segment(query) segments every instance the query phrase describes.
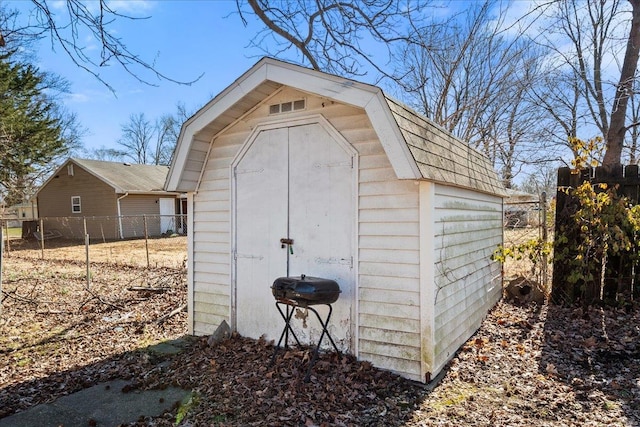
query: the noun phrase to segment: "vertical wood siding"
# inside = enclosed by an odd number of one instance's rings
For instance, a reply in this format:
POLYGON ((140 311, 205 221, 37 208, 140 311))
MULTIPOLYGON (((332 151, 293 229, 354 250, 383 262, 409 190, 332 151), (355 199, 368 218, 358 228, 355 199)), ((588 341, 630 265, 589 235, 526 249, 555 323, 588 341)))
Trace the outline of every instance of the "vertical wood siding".
POLYGON ((502 290, 499 264, 490 260, 493 251, 502 241, 502 200, 498 197, 483 194, 448 186, 436 185, 434 210, 435 284, 434 361, 433 372, 438 372, 457 350, 477 329, 489 310, 500 298, 502 290))

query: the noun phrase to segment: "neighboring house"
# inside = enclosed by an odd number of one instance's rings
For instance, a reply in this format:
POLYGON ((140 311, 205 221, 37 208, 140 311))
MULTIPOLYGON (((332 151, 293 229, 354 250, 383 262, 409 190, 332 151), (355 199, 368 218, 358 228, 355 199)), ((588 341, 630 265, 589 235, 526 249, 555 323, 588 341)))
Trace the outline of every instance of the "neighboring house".
MULTIPOLYGON (((504 190, 488 159, 411 109, 385 96, 380 88, 271 59, 265 57, 183 124, 165 188, 170 191, 187 192, 189 215, 188 255, 189 331, 197 335, 211 334, 224 320, 243 336, 278 340, 284 323, 274 304, 270 286, 277 277, 306 275, 337 280, 342 290, 328 328, 338 347, 381 368, 391 370, 411 379, 429 382, 476 330, 502 293, 501 266, 490 257, 502 240, 502 201, 504 190), (292 245, 281 244, 282 238, 294 240, 292 245)), ((311 315, 307 321, 293 320, 297 337, 308 344, 315 343, 321 330, 311 315)))
MULTIPOLYGON (((5 209, 1 219, 7 222, 8 227, 21 227, 24 220, 25 221, 32 221, 37 219, 37 204, 35 199, 31 199, 30 201, 10 206, 5 209)), ((0 205, 0 212, 2 208, 0 205)))
POLYGON ((507 197, 505 198, 504 215, 504 226, 510 228, 522 228, 532 226, 538 226, 540 223, 541 206, 540 205, 540 196, 513 189, 507 189, 507 197))
POLYGON ((0 208, 0 226, 4 227, 6 226, 11 228, 18 227, 22 224, 21 223, 18 218, 16 211, 10 208, 3 210, 1 205, 0 208))
POLYGON ((34 198, 29 201, 9 207, 9 212, 14 213, 19 221, 29 221, 37 219, 37 202, 35 198, 34 198))
POLYGON ((145 235, 145 224, 149 236, 158 236, 170 230, 175 232, 175 215, 183 212, 180 194, 176 192, 168 192, 163 189, 168 170, 168 166, 145 165, 70 158, 52 174, 36 193, 39 217, 43 220, 44 233, 55 228, 63 237, 80 238, 84 235, 85 222, 90 237, 100 239, 114 239, 140 237, 145 235))

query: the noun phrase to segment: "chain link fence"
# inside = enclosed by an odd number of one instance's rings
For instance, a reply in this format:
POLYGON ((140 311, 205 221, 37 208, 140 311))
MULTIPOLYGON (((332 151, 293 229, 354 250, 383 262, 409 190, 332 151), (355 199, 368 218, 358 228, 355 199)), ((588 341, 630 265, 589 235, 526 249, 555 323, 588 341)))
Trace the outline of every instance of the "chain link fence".
POLYGON ((504 204, 504 249, 510 251, 514 255, 505 257, 503 267, 505 283, 520 282, 534 283, 543 294, 548 294, 550 285, 549 242, 553 240, 551 227, 553 223, 551 210, 545 192, 538 197, 533 197, 528 200, 506 200, 504 204))
POLYGON ((49 217, 31 221, 23 221, 19 230, 15 227, 9 228, 7 221, 3 224, 5 238, 3 244, 5 257, 17 256, 22 257, 65 260, 86 263, 105 263, 127 265, 138 267, 179 267, 185 264, 187 255, 186 244, 187 224, 186 215, 139 215, 141 216, 91 217, 49 217))

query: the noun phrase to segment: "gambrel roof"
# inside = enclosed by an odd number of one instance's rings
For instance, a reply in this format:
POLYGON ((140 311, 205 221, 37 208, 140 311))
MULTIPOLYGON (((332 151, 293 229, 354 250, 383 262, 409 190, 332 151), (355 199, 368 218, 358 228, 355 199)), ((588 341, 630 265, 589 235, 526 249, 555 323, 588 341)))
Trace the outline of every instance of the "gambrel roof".
POLYGON ((331 99, 346 104, 364 109, 399 179, 426 180, 503 196, 504 189, 488 158, 418 113, 386 96, 379 87, 320 72, 270 58, 263 58, 183 124, 165 186, 168 191, 194 191, 198 185, 210 145, 217 135, 257 107, 284 86, 331 99))

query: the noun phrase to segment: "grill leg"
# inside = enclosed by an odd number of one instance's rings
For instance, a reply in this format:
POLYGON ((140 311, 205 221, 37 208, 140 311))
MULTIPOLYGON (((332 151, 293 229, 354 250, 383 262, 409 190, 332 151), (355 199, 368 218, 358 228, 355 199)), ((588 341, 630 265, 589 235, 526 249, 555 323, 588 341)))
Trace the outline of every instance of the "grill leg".
POLYGON ((304 378, 304 383, 309 381, 312 368, 317 360, 323 338, 324 338, 325 334, 329 339, 339 358, 341 357, 341 354, 332 338, 327 329, 332 313, 332 307, 330 304, 326 304, 329 308, 329 312, 325 321, 324 322, 318 312, 311 306, 307 307, 310 310, 315 313, 316 316, 322 327, 322 332, 317 345, 315 349, 306 374, 304 378))
POLYGON ((291 319, 295 310, 295 309, 288 304, 276 302, 276 306, 280 314, 285 322, 285 326, 282 332, 278 342, 274 350, 273 357, 272 355, 271 366, 274 362, 283 339, 285 340, 285 349, 288 349, 289 333, 290 332, 299 347, 302 347, 290 324, 291 319), (286 307, 286 314, 281 310, 280 304, 284 304, 286 307))

